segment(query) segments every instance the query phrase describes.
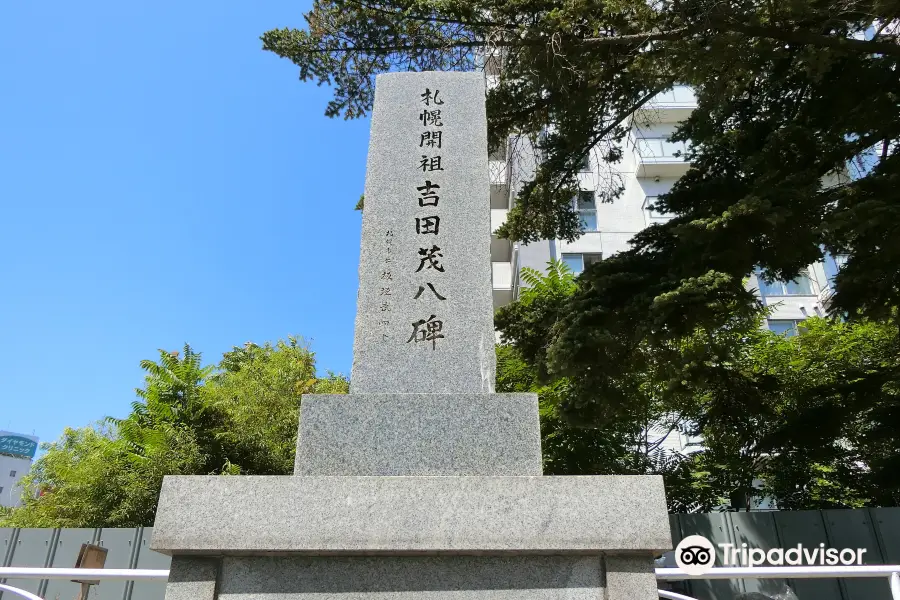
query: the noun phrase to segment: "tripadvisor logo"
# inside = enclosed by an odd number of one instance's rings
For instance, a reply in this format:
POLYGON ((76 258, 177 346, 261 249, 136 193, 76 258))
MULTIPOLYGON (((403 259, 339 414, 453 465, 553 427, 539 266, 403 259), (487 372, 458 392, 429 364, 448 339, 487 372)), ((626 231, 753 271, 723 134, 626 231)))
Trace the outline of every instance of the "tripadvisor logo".
POLYGON ((716 556, 715 549, 712 543, 705 537, 698 535, 692 535, 686 537, 680 541, 675 550, 675 558, 677 566, 683 571, 690 575, 701 575, 712 569, 716 556))
MULTIPOLYGON (((861 565, 867 548, 845 549, 827 548, 823 542, 816 547, 805 547, 801 544, 788 548, 774 548, 767 551, 760 548, 753 548, 744 543, 739 546, 729 543, 716 544, 722 550, 723 566, 755 567, 760 565, 773 566, 816 566, 861 565)), ((714 565, 716 557, 716 547, 705 537, 698 535, 692 535, 683 539, 675 549, 675 560, 678 567, 688 575, 701 575, 709 571, 714 565)))

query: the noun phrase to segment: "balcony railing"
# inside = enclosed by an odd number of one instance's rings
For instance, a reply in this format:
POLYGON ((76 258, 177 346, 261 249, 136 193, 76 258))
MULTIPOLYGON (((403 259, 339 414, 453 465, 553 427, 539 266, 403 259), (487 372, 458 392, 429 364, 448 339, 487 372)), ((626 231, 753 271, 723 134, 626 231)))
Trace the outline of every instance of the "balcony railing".
POLYGON ((643 106, 641 108, 638 115, 639 120, 646 123, 652 122, 675 123, 685 120, 696 107, 697 103, 693 90, 687 86, 677 86, 671 90, 660 93, 643 106))
POLYGON ((639 164, 638 177, 680 177, 690 168, 690 162, 684 158, 687 151, 687 145, 680 141, 675 142, 662 138, 637 138, 636 145, 639 164))
POLYGON ((669 213, 663 213, 651 207, 655 205, 658 200, 658 196, 647 196, 644 201, 643 208, 647 217, 647 224, 650 225, 658 223, 661 224, 670 220, 676 215, 669 213))
POLYGON ((659 94, 653 98, 651 102, 661 106, 666 105, 684 104, 696 107, 697 102, 696 97, 692 89, 688 86, 675 86, 673 89, 659 94))
POLYGON ((491 263, 492 269, 492 293, 494 310, 507 304, 512 301, 512 262, 498 262, 494 261, 491 263))
POLYGON ((490 213, 491 229, 492 234, 490 248, 491 256, 491 260, 497 262, 509 262, 511 258, 512 246, 510 241, 506 239, 499 239, 494 233, 497 229, 506 222, 508 210, 504 209, 491 209, 490 213))
POLYGON ((491 209, 490 214, 491 230, 492 234, 501 226, 506 222, 508 213, 509 211, 505 209, 491 209))
POLYGON ((666 159, 672 161, 684 161, 683 155, 687 152, 687 145, 683 142, 672 142, 668 141, 664 138, 642 138, 637 140, 638 151, 642 159, 666 159))

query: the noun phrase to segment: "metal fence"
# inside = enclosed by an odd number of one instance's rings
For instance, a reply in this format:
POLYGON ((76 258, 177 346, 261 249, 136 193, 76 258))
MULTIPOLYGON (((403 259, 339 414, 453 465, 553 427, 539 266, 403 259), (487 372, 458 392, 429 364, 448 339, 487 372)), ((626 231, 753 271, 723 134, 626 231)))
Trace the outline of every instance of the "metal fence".
MULTIPOLYGON (((153 528, 49 529, 0 529, 0 556, 4 567, 44 567, 73 568, 82 543, 96 543, 108 549, 105 569, 169 569, 171 558, 148 549, 153 528)), ((165 583, 149 581, 105 581, 99 585, 92 586, 89 600, 163 600, 165 593, 165 583)), ((80 590, 79 584, 64 580, 9 579, 0 581, 34 593, 47 600, 70 600, 77 597, 80 590)), ((10 592, 0 593, 0 599, 5 600, 19 599, 10 592)))
MULTIPOLYGON (((876 509, 670 515, 673 545, 688 535, 703 535, 714 543, 746 544, 764 550, 797 546, 815 547, 822 543, 831 548, 867 548, 863 563, 871 565, 900 564, 900 508, 876 509)), ((72 568, 82 543, 95 543, 109 549, 105 569, 169 569, 170 558, 148 549, 153 528, 126 529, 0 529, 0 566, 72 568)), ((808 600, 891 600, 891 591, 885 579, 841 578, 789 579, 780 578, 728 579, 709 578, 670 583, 670 589, 701 600, 731 600, 740 594, 757 591, 774 598, 808 600)), ((164 600, 165 583, 156 581, 110 581, 91 587, 90 600, 164 600)), ((77 596, 80 585, 61 579, 11 579, 1 582, 32 592, 47 600, 69 600, 77 596)), ((8 592, 0 594, 1 600, 12 600, 15 596, 8 592)), ((720 555, 716 566, 724 566, 720 555)), ((664 566, 675 566, 670 560, 664 566)))

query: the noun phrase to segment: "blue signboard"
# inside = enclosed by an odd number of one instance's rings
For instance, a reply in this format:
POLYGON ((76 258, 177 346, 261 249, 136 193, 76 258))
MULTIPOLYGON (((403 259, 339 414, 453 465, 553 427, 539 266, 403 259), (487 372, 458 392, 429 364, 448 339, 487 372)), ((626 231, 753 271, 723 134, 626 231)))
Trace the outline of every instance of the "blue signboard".
POLYGON ((29 438, 14 434, 0 432, 0 453, 17 457, 33 459, 36 453, 38 448, 38 442, 29 438))

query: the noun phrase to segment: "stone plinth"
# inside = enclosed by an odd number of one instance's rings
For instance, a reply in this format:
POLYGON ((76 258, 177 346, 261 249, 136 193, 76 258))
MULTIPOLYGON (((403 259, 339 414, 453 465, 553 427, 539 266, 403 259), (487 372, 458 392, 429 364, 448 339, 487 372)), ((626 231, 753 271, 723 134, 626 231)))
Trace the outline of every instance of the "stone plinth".
POLYGON ((537 395, 533 394, 355 394, 351 395, 311 395, 303 397, 295 469, 295 475, 331 475, 342 476, 365 475, 541 475, 542 469, 537 395))
POLYGON ((382 555, 431 554, 540 554, 663 553, 672 544, 661 476, 484 477, 216 477, 165 477, 154 529, 153 550, 170 554, 240 554, 270 552, 312 555, 342 554, 382 555))

